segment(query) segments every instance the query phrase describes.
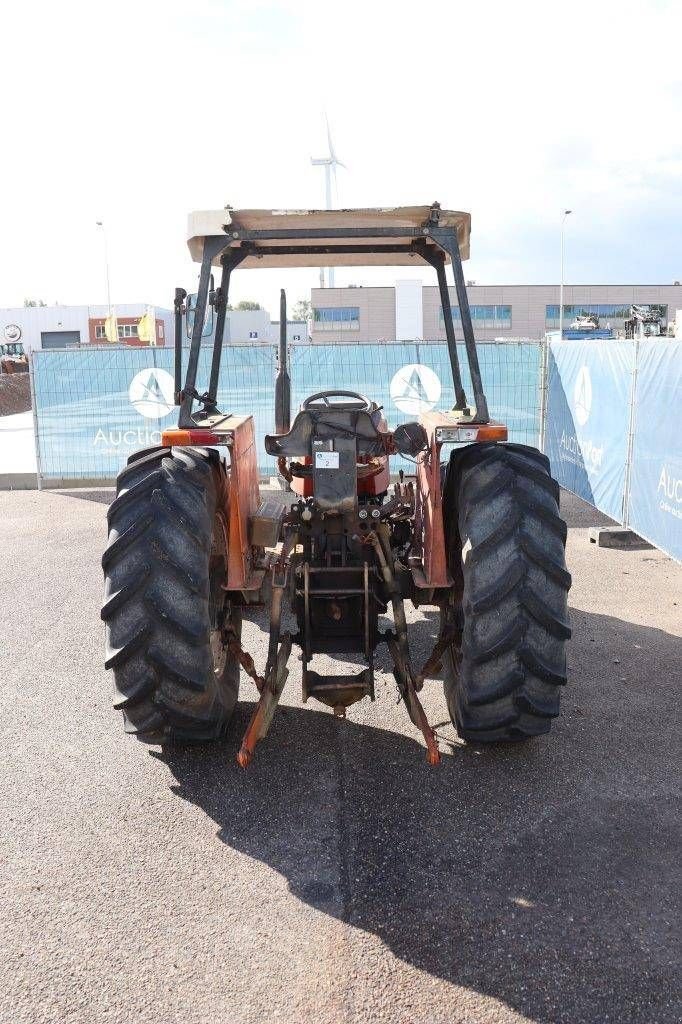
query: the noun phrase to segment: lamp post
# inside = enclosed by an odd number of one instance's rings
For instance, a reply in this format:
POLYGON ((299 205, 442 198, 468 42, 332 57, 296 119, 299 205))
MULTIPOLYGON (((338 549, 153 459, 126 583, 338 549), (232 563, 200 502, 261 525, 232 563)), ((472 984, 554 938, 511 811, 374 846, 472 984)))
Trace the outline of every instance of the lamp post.
POLYGON ((560 279, 559 302, 559 323, 560 339, 563 339, 563 314, 564 304, 563 300, 564 282, 564 247, 565 225, 567 216, 571 214, 572 210, 563 210, 561 225, 560 260, 560 279))
POLYGON ((104 241, 105 270, 106 276, 107 301, 109 317, 111 317, 112 313, 110 287, 108 251, 106 231, 102 221, 97 221, 96 225, 101 228, 104 241))

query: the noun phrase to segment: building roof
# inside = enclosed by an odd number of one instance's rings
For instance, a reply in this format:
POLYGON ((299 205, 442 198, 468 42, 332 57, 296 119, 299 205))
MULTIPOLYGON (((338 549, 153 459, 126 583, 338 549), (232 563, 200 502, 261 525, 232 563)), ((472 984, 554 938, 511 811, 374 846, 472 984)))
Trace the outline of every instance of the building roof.
MULTIPOLYGON (((364 266, 420 265, 423 261, 417 252, 360 252, 334 251, 335 247, 347 247, 352 240, 353 246, 370 248, 380 245, 410 245, 428 220, 434 207, 428 206, 331 210, 235 210, 199 211, 189 214, 187 235, 189 250, 194 261, 201 262, 205 237, 224 236, 228 247, 237 247, 243 244, 238 232, 265 232, 258 240, 251 243, 255 248, 266 247, 268 252, 249 255, 239 266, 243 268, 268 267, 364 266), (273 237, 269 232, 309 230, 322 233, 326 229, 331 231, 342 229, 363 231, 362 237, 349 238, 327 237, 318 233, 313 240, 273 237), (328 248, 326 253, 272 252, 307 244, 328 248), (382 236, 382 229, 406 228, 405 235, 382 236)), ((469 258, 470 214, 461 211, 439 210, 438 227, 455 227, 462 260, 469 258)), ((213 260, 215 265, 220 265, 220 255, 213 260)))

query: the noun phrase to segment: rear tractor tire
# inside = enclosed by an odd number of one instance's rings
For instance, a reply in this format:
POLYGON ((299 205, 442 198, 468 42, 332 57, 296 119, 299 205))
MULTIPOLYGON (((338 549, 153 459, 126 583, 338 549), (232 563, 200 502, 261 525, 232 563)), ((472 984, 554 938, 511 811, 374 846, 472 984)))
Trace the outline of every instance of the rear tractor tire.
POLYGON ((522 740, 550 731, 551 720, 560 713, 560 689, 566 682, 565 642, 570 636, 566 598, 572 580, 565 566, 566 525, 559 515, 559 486, 550 476, 548 459, 534 448, 513 444, 476 445, 453 453, 447 471, 442 501, 451 574, 462 593, 461 610, 452 613, 450 625, 457 638, 444 655, 444 688, 451 718, 460 736, 473 743, 522 740))
POLYGON ((227 524, 224 514, 228 477, 223 463, 215 450, 156 447, 134 454, 118 476, 116 497, 108 511, 109 539, 102 561, 105 577, 105 599, 101 614, 106 626, 106 667, 113 670, 116 694, 114 707, 122 709, 126 731, 149 743, 191 743, 217 739, 224 733, 238 698, 239 664, 226 645, 230 635, 241 636, 240 609, 232 604, 223 586, 227 578, 227 524))

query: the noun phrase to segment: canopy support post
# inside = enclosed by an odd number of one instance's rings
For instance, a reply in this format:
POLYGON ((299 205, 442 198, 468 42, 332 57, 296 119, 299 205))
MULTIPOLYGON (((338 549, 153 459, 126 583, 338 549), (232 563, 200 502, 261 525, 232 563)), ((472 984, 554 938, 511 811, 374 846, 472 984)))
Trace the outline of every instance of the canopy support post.
POLYGON ((455 401, 454 410, 465 414, 469 412, 466 396, 461 378, 461 374, 456 346, 456 342, 452 312, 445 270, 445 258, 440 254, 435 266, 438 282, 449 356, 452 372, 455 395, 455 401))
POLYGON ((193 325, 188 363, 184 386, 180 396, 181 400, 178 426, 182 428, 195 426, 192 416, 193 401, 200 398, 196 391, 196 382, 202 337, 208 300, 208 294, 211 278, 211 268, 213 260, 228 244, 227 239, 209 236, 205 238, 193 325))
POLYGON ((470 373, 476 411, 475 421, 485 423, 490 421, 487 401, 484 393, 464 276, 456 230, 434 226, 429 228, 429 234, 440 247, 451 256, 453 273, 470 373))
POLYGON ((448 287, 445 272, 445 256, 441 250, 420 241, 415 243, 415 247, 424 261, 428 263, 436 270, 450 363, 455 394, 455 402, 454 411, 468 414, 469 410, 465 392, 463 387, 456 344, 453 319, 448 287))
POLYGON ((239 249, 224 254, 221 259, 222 271, 220 286, 216 294, 216 301, 217 315, 209 385, 206 403, 208 407, 216 407, 221 358, 225 330, 231 272, 243 261, 244 255, 239 249))
POLYGON ((183 325, 182 321, 184 309, 184 303, 187 296, 187 291, 183 288, 176 286, 174 300, 174 400, 176 405, 180 405, 181 401, 182 377, 182 355, 183 325))

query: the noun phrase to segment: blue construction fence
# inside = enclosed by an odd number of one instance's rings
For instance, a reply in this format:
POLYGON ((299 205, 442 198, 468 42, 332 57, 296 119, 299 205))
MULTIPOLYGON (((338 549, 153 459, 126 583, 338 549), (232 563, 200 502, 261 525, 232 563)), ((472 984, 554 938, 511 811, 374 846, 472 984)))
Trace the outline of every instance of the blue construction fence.
MULTIPOLYGON (((162 429, 177 424, 177 409, 173 404, 173 350, 161 348, 95 347, 70 350, 35 351, 31 366, 40 483, 44 486, 65 486, 87 481, 111 481, 135 450, 159 442, 162 429)), ((292 410, 296 410, 307 395, 326 388, 352 389, 367 395, 384 407, 389 426, 415 418, 426 407, 452 408, 454 399, 447 349, 443 343, 412 342, 377 344, 293 344, 288 352, 292 387, 292 410)), ((537 446, 540 429, 539 377, 541 369, 541 343, 480 343, 479 361, 492 415, 509 425, 511 439, 537 446)), ((274 385, 277 366, 276 346, 228 346, 223 350, 218 401, 221 411, 254 415, 258 446, 258 462, 261 475, 266 478, 276 473, 275 460, 264 452, 263 435, 274 431, 274 385)), ((209 374, 211 347, 202 348, 197 387, 205 388, 209 374)), ((467 395, 472 394, 463 345, 459 354, 467 395)))
MULTIPOLYGON (((676 419, 682 393, 682 342, 667 339, 556 341, 544 349, 541 342, 479 343, 479 359, 492 416, 509 424, 510 439, 535 446, 543 441, 559 483, 678 559, 682 559, 682 438, 676 419)), ((39 477, 43 487, 113 480, 132 452, 160 441, 161 430, 177 422, 177 410, 173 403, 173 351, 164 348, 96 347, 33 352, 31 364, 39 477)), ((336 387, 363 392, 383 406, 390 426, 414 418, 427 407, 451 408, 454 400, 447 350, 443 343, 405 342, 376 344, 292 345, 289 351, 293 410, 314 391, 336 387)), ((275 461, 264 452, 263 435, 274 430, 274 384, 277 367, 276 346, 230 346, 223 351, 218 404, 224 412, 251 413, 255 418, 260 473, 265 479, 275 473, 275 461)), ((200 352, 199 385, 207 381, 211 352, 208 346, 200 352)), ((468 395, 472 395, 463 345, 458 351, 468 395)))
POLYGON ((660 338, 635 341, 552 341, 549 346, 548 359, 545 446, 555 476, 559 483, 676 559, 682 561, 682 433, 677 419, 682 413, 682 341, 660 338))

